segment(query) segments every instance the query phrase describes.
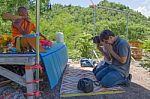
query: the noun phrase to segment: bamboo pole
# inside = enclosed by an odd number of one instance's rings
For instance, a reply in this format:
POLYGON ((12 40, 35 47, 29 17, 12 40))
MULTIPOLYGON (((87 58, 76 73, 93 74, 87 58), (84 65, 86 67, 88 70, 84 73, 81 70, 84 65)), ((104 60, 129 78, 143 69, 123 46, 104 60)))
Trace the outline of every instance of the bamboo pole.
MULTIPOLYGON (((36 64, 38 67, 39 61, 39 33, 40 35, 39 31, 39 27, 40 13, 40 0, 36 0, 36 64)), ((39 80, 39 69, 36 69, 36 80, 39 80)), ((37 83, 37 90, 39 90, 39 83, 37 83)))
POLYGON ((129 13, 124 14, 126 15, 126 39, 127 41, 129 36, 128 35, 128 25, 129 13))

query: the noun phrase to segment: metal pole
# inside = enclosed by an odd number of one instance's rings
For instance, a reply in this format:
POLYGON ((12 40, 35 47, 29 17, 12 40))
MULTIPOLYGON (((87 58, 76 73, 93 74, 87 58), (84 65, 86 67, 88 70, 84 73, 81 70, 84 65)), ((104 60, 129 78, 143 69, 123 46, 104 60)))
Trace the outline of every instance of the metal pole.
MULTIPOLYGON (((90 0, 92 4, 93 8, 93 37, 97 36, 96 35, 96 6, 92 0, 90 0)), ((97 54, 93 52, 96 52, 94 50, 95 46, 93 45, 92 58, 93 60, 95 54, 97 57, 97 54)), ((98 61, 99 61, 99 60, 98 59, 98 61)))
MULTIPOLYGON (((93 2, 93 37, 97 36, 96 35, 96 6, 93 2)), ((93 56, 92 54, 92 60, 94 57, 95 52, 94 54, 95 51, 94 50, 95 46, 93 44, 93 52, 92 50, 93 54, 92 52, 93 56)), ((98 59, 98 61, 99 61, 99 60, 98 59)))
MULTIPOLYGON (((39 27, 40 13, 40 0, 36 0, 36 65, 40 64, 39 63, 39 27)), ((37 69, 36 72, 36 80, 39 80, 39 69, 37 69)), ((37 83, 37 90, 39 90, 39 83, 37 83)))
POLYGON ((93 12, 93 22, 94 26, 93 31, 93 36, 96 36, 96 7, 94 7, 93 12))
POLYGON ((126 15, 126 40, 128 40, 128 18, 129 14, 128 13, 124 14, 126 15))
POLYGON ((93 8, 93 36, 97 35, 96 34, 96 6, 92 0, 90 0, 92 4, 93 8))
POLYGON ((97 8, 102 8, 103 9, 116 11, 118 12, 127 13, 127 12, 120 10, 112 8, 105 7, 101 6, 97 6, 97 8))

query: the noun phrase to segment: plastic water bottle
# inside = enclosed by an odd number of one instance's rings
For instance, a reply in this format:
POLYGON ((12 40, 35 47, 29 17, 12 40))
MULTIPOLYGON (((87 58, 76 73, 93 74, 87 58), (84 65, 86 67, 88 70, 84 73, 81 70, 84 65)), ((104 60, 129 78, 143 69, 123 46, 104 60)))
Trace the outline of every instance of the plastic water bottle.
POLYGON ((63 43, 64 41, 64 34, 61 32, 56 32, 56 42, 59 43, 63 43))

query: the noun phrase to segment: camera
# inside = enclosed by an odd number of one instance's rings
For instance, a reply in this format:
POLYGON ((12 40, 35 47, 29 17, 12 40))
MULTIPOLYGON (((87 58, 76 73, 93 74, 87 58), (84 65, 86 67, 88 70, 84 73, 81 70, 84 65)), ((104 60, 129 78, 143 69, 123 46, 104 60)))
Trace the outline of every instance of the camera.
POLYGON ((95 36, 94 38, 93 36, 93 43, 100 43, 101 41, 99 36, 95 36))

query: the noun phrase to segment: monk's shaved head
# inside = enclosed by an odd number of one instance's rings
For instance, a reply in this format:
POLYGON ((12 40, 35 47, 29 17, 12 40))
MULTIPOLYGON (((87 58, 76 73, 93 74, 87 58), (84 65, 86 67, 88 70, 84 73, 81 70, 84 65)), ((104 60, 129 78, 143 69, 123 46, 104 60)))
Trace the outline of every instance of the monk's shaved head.
POLYGON ((27 8, 23 7, 19 7, 18 10, 18 14, 21 16, 27 16, 28 14, 27 8))

